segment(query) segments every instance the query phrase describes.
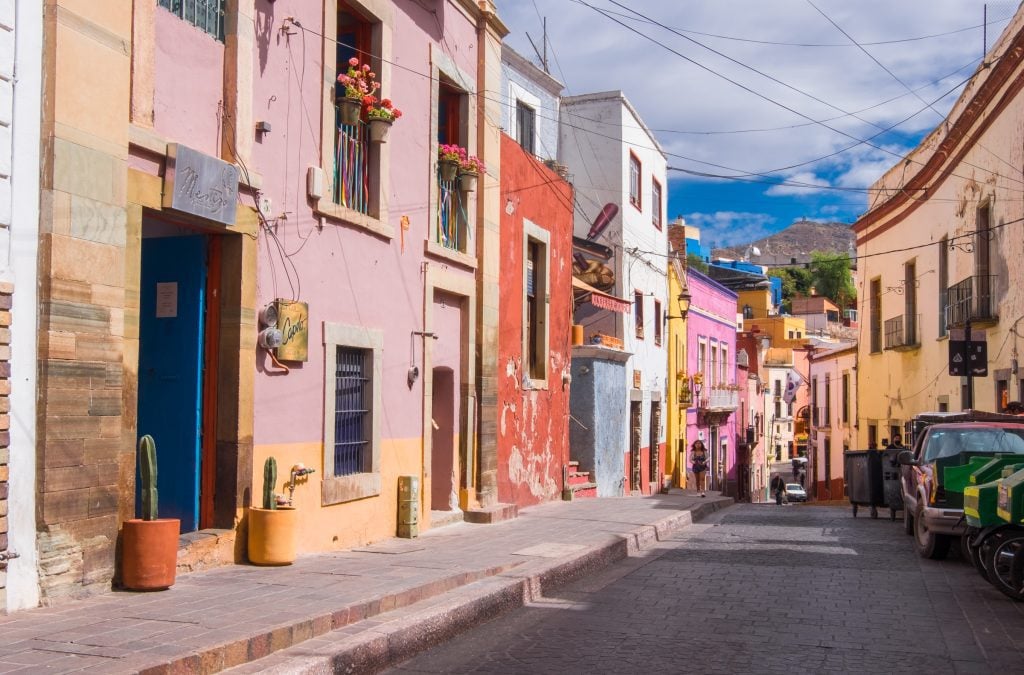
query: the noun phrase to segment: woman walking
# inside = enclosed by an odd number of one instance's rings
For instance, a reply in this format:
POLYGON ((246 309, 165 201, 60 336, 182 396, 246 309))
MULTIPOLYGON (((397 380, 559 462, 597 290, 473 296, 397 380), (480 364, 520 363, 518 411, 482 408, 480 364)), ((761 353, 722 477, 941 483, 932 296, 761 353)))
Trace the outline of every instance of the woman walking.
POLYGON ((700 497, 706 497, 706 481, 708 465, 707 451, 702 441, 698 439, 694 441, 691 447, 691 466, 695 479, 696 489, 700 491, 700 497))

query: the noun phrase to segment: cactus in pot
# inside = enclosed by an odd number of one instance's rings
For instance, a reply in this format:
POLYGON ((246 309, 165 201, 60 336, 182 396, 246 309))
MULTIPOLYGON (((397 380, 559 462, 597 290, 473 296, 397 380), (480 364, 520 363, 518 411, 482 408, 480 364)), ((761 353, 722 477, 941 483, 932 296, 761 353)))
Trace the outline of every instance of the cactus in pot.
POLYGON ((264 466, 263 499, 263 509, 277 510, 277 503, 275 489, 277 478, 277 466, 276 459, 271 456, 266 459, 264 466))
POLYGON ((142 519, 146 521, 155 521, 158 517, 157 464, 155 442, 151 435, 146 434, 139 440, 139 453, 141 486, 141 498, 142 504, 141 511, 142 519))
POLYGON ((145 435, 140 438, 138 448, 141 518, 124 521, 122 529, 121 584, 128 589, 145 591, 166 589, 175 582, 180 520, 175 518, 159 519, 158 514, 157 461, 155 441, 151 435, 145 435))
POLYGON ((297 521, 296 510, 290 506, 278 507, 275 489, 277 481, 277 462, 273 456, 266 458, 264 465, 262 509, 254 505, 249 509, 247 550, 250 562, 259 565, 286 565, 292 563, 296 556, 297 536, 297 521))

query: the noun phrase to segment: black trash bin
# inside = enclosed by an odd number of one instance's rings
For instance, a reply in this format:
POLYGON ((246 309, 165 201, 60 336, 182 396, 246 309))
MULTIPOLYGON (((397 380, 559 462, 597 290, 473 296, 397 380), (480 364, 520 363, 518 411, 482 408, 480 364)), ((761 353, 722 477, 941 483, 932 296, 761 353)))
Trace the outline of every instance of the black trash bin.
POLYGON ((890 510, 890 520, 895 522, 896 512, 904 508, 901 483, 901 468, 897 460, 898 453, 906 448, 887 448, 882 454, 881 469, 885 504, 890 510))
POLYGON ((844 453, 844 476, 848 497, 852 507, 853 517, 857 516, 859 506, 867 506, 871 508, 871 518, 877 518, 877 507, 886 505, 883 477, 883 453, 875 450, 849 451, 844 453))

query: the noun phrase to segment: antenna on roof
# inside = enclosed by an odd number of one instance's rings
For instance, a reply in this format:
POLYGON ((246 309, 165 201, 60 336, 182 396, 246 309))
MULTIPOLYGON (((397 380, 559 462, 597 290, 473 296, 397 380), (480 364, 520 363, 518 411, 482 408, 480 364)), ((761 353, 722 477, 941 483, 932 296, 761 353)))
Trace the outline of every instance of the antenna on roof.
POLYGON ((545 73, 550 74, 550 72, 547 57, 547 43, 546 16, 542 20, 543 31, 542 42, 543 54, 537 47, 533 40, 527 32, 526 35, 538 58, 545 73))

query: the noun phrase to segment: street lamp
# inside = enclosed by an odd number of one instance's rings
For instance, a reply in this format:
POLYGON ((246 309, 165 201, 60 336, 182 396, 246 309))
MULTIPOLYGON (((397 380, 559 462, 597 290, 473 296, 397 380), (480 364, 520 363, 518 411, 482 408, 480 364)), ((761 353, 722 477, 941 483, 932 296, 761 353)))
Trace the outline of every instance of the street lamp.
POLYGON ((681 318, 686 319, 691 303, 692 297, 688 289, 684 288, 677 298, 677 300, 681 318))

